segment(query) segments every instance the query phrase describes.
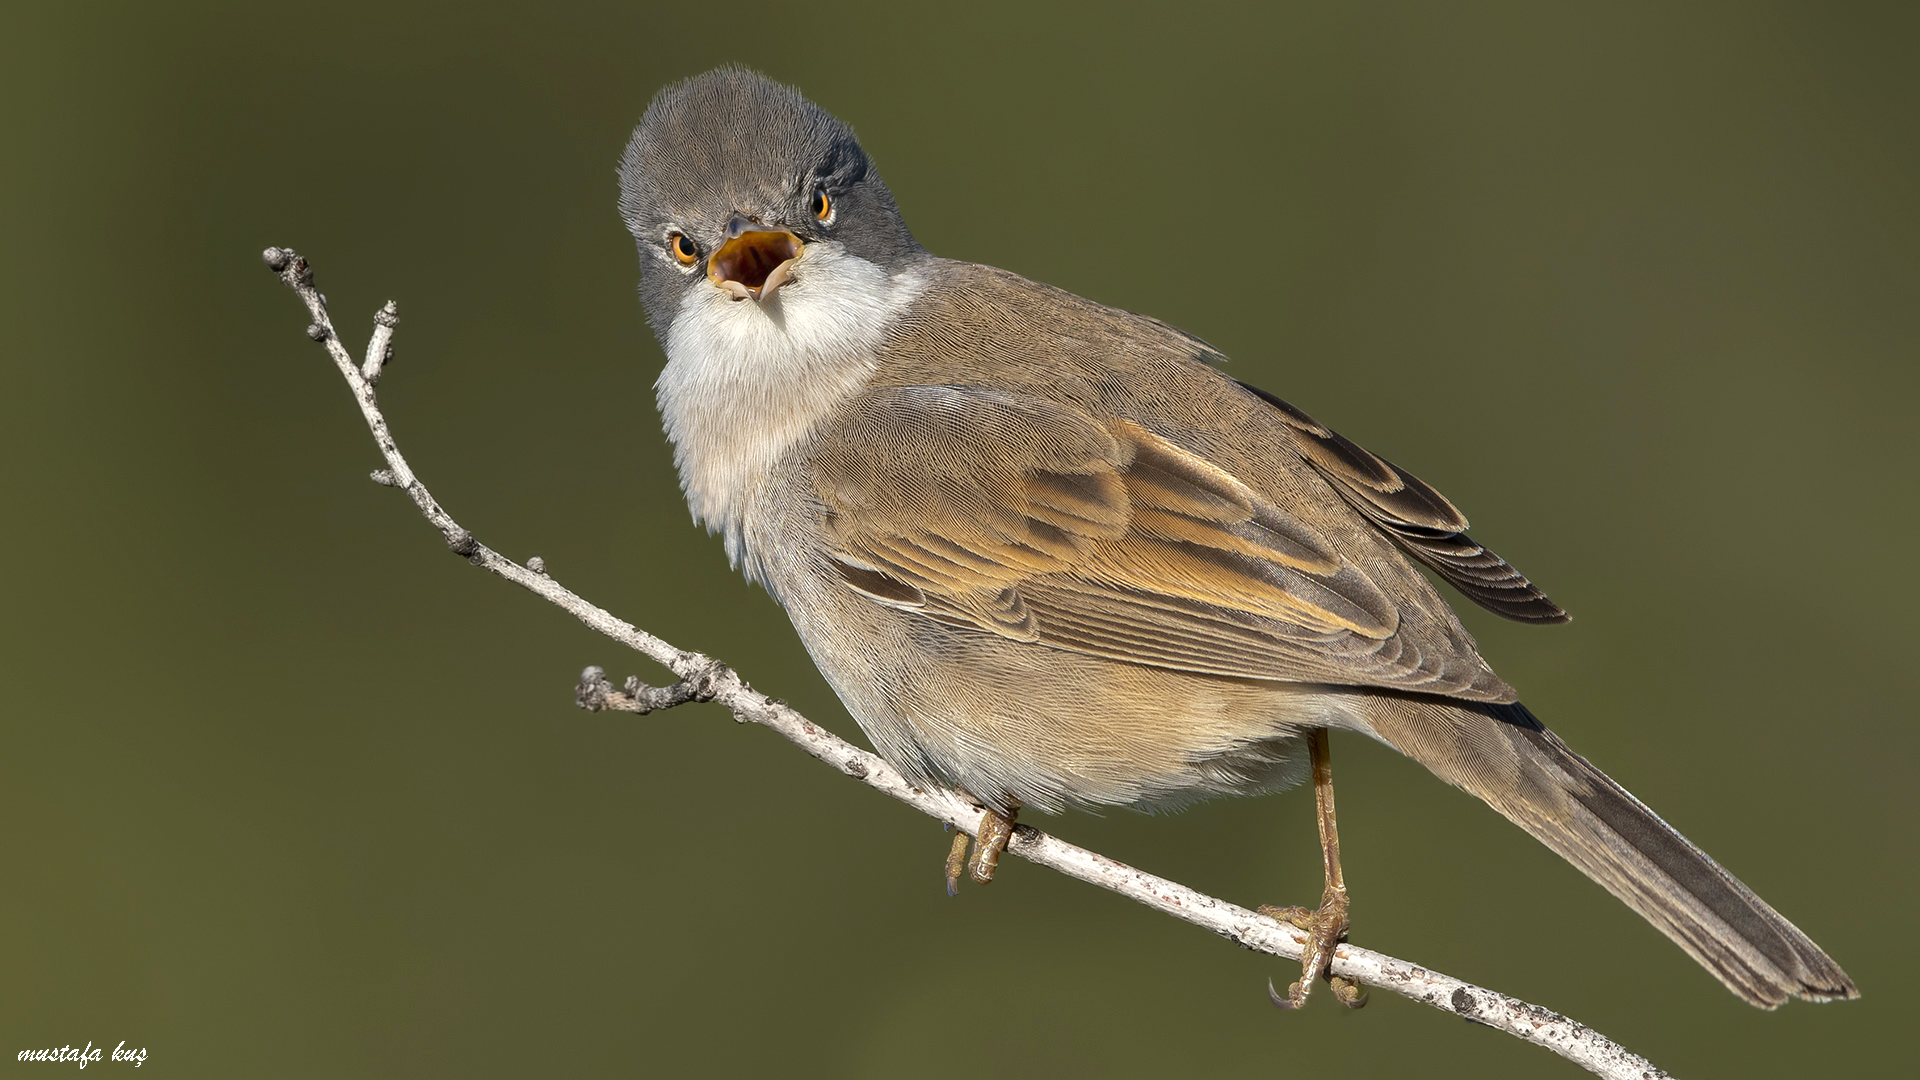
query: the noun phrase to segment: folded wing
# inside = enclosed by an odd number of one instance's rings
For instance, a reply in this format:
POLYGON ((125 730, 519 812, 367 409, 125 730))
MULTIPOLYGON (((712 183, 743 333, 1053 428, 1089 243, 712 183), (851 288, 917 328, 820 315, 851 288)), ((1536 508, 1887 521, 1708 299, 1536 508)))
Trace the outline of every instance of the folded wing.
MULTIPOLYGON (((972 387, 916 386, 874 390, 849 412, 851 429, 815 458, 815 482, 834 541, 833 564, 843 583, 882 604, 1012 640, 1142 664, 1241 678, 1388 687, 1507 702, 1514 696, 1464 641, 1404 615, 1385 589, 1318 530, 1199 456, 1127 420, 1092 416, 1034 397, 972 387), (898 449, 885 460, 870 451, 876 445, 898 449)), ((1370 572, 1414 573, 1397 559, 1370 572)))

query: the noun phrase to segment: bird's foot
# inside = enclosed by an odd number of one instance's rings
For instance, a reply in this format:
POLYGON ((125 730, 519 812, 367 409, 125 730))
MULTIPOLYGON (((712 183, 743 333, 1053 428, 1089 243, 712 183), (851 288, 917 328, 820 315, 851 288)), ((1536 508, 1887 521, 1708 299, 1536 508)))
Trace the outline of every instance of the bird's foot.
POLYGON ((1284 997, 1269 984, 1269 996, 1275 1005, 1284 1009, 1299 1009, 1305 1004, 1312 985, 1320 978, 1326 978, 1336 999, 1349 1008, 1360 1008, 1366 1004, 1369 995, 1357 981, 1329 973, 1334 950, 1347 936, 1350 925, 1348 897, 1345 890, 1330 888, 1325 891, 1321 905, 1317 910, 1296 906, 1261 905, 1257 913, 1308 931, 1308 941, 1302 955, 1302 979, 1291 984, 1284 997))
POLYGON ((978 838, 973 844, 972 858, 968 857, 969 835, 962 831, 955 836, 946 861, 946 882, 949 895, 957 895, 962 871, 978 885, 987 885, 994 879, 1000 859, 1012 834, 1014 819, 1013 813, 1002 815, 988 808, 980 824, 978 838))

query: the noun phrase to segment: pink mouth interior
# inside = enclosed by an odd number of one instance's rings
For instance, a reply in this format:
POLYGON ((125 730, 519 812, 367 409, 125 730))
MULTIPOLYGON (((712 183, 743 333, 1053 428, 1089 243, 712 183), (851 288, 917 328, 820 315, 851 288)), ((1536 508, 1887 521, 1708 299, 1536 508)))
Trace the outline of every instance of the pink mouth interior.
POLYGON ((802 250, 798 238, 788 232, 756 231, 744 234, 727 243, 714 256, 710 272, 716 280, 737 282, 748 289, 757 291, 765 284, 770 274, 782 263, 797 257, 802 250))

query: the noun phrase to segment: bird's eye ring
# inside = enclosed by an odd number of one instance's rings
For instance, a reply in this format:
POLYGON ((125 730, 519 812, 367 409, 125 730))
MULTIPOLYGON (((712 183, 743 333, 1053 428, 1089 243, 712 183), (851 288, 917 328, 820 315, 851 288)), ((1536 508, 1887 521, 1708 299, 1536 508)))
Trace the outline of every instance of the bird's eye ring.
POLYGON ((826 222, 830 220, 833 214, 833 204, 826 189, 822 187, 816 189, 813 197, 812 208, 815 217, 822 222, 826 222))
POLYGON ((685 266, 692 266, 699 259, 699 250, 696 244, 684 235, 676 233, 669 237, 668 244, 670 250, 678 262, 685 266))

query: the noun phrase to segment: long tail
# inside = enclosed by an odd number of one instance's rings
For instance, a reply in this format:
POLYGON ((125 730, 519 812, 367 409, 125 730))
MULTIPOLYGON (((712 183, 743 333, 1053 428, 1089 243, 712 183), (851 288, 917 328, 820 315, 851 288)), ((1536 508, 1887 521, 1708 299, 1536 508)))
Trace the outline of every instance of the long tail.
POLYGON ((1859 997, 1855 984, 1813 941, 1632 795, 1568 747, 1521 705, 1483 705, 1447 699, 1369 695, 1368 719, 1380 737, 1445 780, 1481 798, 1588 875, 1658 928, 1744 1000, 1762 1008, 1773 1009, 1792 996, 1819 1001, 1859 997))

